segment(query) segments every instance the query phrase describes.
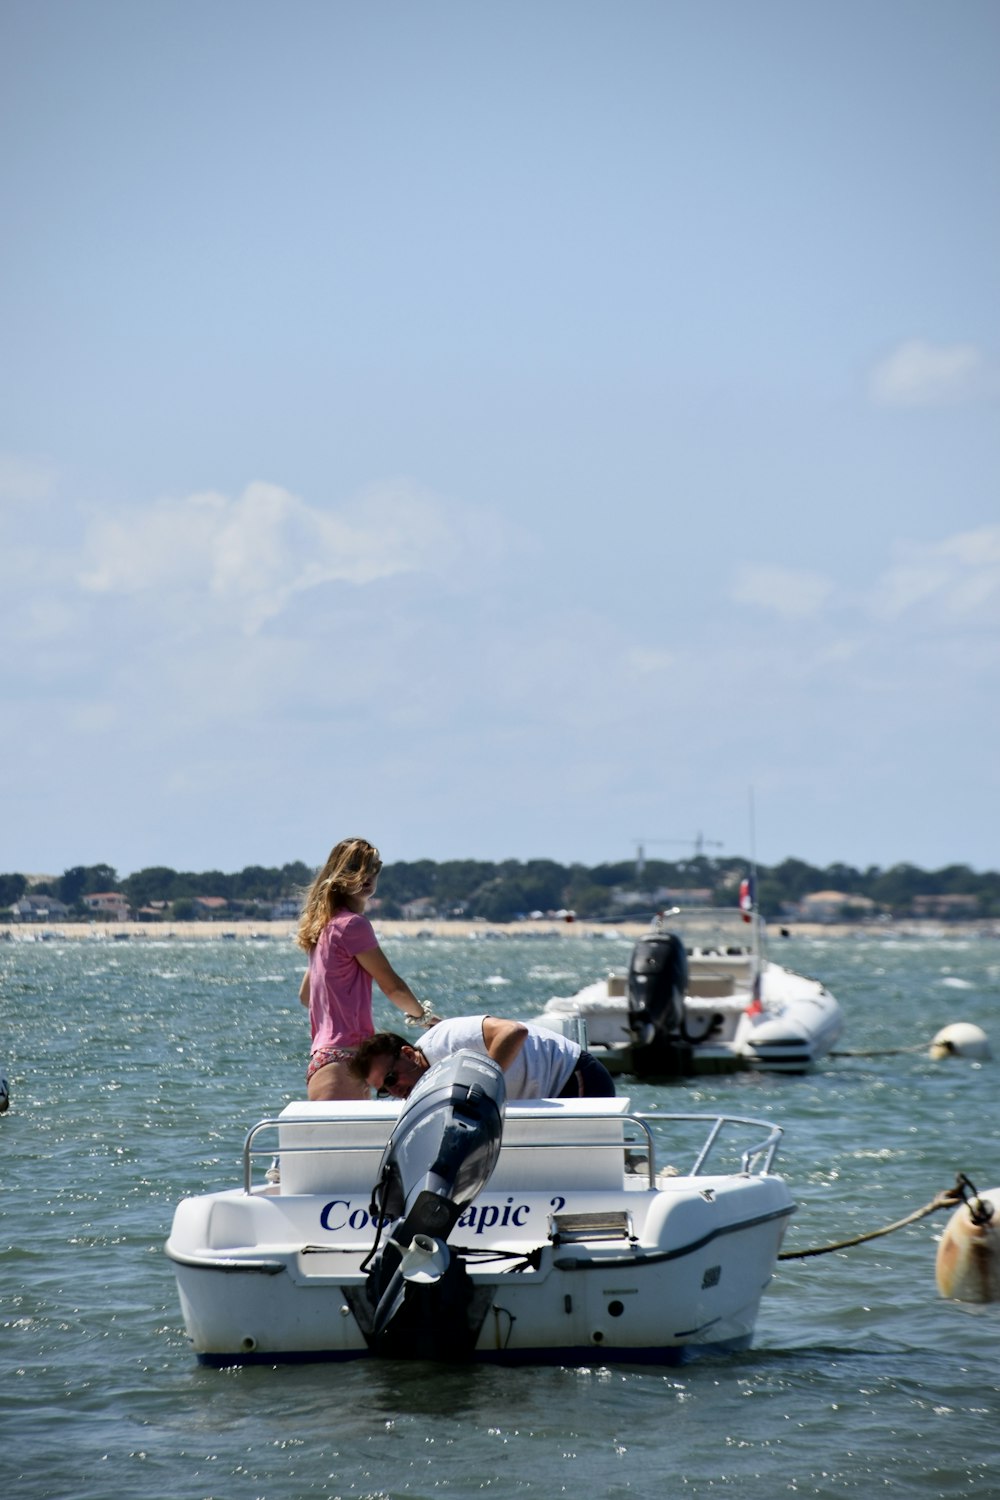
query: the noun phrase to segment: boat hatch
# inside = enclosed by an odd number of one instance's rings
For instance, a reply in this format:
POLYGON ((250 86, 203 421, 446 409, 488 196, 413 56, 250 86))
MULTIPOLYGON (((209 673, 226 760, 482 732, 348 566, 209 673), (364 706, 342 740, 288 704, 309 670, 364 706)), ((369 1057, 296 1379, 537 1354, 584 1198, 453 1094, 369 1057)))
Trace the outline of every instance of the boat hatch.
POLYGON ((635 1243, 636 1237, 633 1230, 631 1214, 625 1211, 607 1211, 603 1212, 561 1214, 553 1215, 550 1220, 550 1239, 556 1246, 584 1241, 626 1239, 635 1243))

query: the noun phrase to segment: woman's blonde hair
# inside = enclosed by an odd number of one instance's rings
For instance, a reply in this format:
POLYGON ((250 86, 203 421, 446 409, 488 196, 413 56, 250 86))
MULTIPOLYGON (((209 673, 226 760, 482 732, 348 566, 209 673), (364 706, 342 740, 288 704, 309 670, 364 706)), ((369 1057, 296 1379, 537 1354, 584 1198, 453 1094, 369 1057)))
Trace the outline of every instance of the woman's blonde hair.
POLYGON ((306 894, 297 932, 297 944, 308 952, 314 948, 325 925, 335 913, 345 907, 349 899, 359 895, 367 882, 379 873, 382 863, 378 849, 362 838, 349 838, 337 843, 306 894))

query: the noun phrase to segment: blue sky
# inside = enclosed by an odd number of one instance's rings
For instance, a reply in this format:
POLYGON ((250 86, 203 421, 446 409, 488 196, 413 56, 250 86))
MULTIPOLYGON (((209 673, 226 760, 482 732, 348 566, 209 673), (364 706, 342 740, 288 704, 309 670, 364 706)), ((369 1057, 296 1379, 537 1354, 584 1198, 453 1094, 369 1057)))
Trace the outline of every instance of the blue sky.
POLYGON ((752 790, 757 860, 1000 867, 1000 191, 1000 10, 993 1, 611 0, 383 0, 379 3, 8 0, 0 15, 0 330, 0 630, 7 772, 0 869, 38 872, 106 861, 123 874, 157 863, 192 870, 321 861, 336 838, 360 832, 392 859, 549 858, 587 863, 683 853, 699 832, 731 855, 749 853, 752 790))

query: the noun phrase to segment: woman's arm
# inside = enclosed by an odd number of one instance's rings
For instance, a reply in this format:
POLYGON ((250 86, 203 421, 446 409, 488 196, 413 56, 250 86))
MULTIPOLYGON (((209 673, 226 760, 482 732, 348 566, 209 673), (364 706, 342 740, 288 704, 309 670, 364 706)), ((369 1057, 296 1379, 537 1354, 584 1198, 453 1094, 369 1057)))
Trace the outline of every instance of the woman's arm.
POLYGON ((309 971, 307 970, 304 975, 299 990, 299 1000, 302 1005, 308 1007, 310 1003, 310 994, 309 971))
POLYGON ((389 1000, 409 1018, 433 1024, 439 1021, 439 1017, 425 1014, 423 1007, 406 982, 396 972, 379 946, 355 954, 357 961, 372 977, 389 1000))
POLYGON ((502 1020, 488 1015, 483 1022, 483 1036, 488 1054, 505 1072, 521 1050, 528 1033, 527 1028, 523 1023, 511 1020, 502 1020))

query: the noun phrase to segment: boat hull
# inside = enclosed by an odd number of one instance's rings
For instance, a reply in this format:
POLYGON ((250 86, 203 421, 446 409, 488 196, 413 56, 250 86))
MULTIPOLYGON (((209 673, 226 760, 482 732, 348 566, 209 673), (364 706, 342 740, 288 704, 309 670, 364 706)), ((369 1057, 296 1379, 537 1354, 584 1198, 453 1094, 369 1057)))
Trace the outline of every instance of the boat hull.
MULTIPOLYGON (((500 1162, 488 1189, 464 1211, 449 1239, 449 1249, 468 1285, 470 1359, 505 1363, 681 1362, 707 1350, 720 1352, 747 1347, 794 1203, 782 1177, 769 1172, 686 1175, 668 1170, 649 1180, 646 1161, 628 1167, 623 1145, 622 1099, 550 1103, 548 1112, 510 1104, 500 1162), (559 1131, 569 1120, 578 1144, 570 1149, 559 1131), (612 1107, 595 1115, 584 1108, 588 1104, 612 1107)), ((186 1334, 199 1361, 217 1366, 369 1357, 370 1325, 373 1310, 367 1265, 380 1226, 371 1222, 369 1197, 353 1161, 337 1182, 332 1174, 303 1192, 285 1192, 285 1185, 189 1197, 178 1205, 166 1250, 174 1266, 186 1334)), ((281 1155, 281 1177, 303 1178, 303 1163, 287 1151, 281 1155)), ((414 1289, 418 1314, 424 1296, 432 1322, 434 1286, 414 1289)))

